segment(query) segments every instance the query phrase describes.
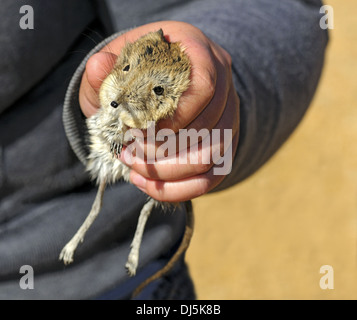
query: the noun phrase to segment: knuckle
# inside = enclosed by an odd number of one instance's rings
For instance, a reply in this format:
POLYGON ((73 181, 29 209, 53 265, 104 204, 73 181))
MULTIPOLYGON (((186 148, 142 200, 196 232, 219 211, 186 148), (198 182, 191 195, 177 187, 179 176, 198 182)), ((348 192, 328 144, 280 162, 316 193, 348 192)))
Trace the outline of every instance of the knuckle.
POLYGON ((208 163, 201 163, 197 165, 194 165, 195 170, 196 174, 200 174, 208 172, 212 167, 213 165, 214 164, 210 162, 208 163))
POLYGON ((161 201, 165 201, 167 200, 166 195, 167 197, 165 190, 165 186, 163 181, 153 181, 153 183, 148 185, 147 194, 156 200, 161 201))
POLYGON ((206 96, 208 101, 210 101, 213 97, 215 93, 216 87, 216 72, 208 69, 206 69, 204 73, 201 76, 202 81, 203 79, 204 92, 206 96))
POLYGON ((206 61, 201 67, 196 69, 196 72, 198 83, 197 89, 199 93, 203 95, 207 101, 210 101, 213 97, 215 93, 216 88, 217 72, 214 62, 213 57, 212 59, 211 54, 209 54, 206 61))
POLYGON ((196 189, 196 193, 195 196, 198 197, 203 195, 207 193, 209 190, 210 183, 208 179, 199 179, 197 183, 196 189))
POLYGON ((232 58, 230 54, 225 50, 223 48, 223 52, 224 60, 227 68, 228 67, 230 70, 232 66, 232 58))

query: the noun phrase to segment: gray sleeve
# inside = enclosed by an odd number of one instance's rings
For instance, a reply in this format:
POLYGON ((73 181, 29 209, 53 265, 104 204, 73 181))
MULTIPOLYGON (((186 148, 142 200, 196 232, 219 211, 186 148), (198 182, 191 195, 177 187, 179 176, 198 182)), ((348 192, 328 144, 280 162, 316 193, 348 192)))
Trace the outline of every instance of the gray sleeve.
MULTIPOLYGON (((206 0, 185 2, 178 6, 167 7, 152 17, 157 20, 175 20, 188 22, 200 28, 207 36, 227 50, 232 55, 234 83, 241 101, 240 118, 240 139, 238 149, 234 159, 232 171, 214 191, 225 189, 248 177, 261 167, 277 150, 289 136, 302 118, 312 99, 320 77, 324 59, 324 54, 327 43, 327 32, 319 27, 321 0, 289 0, 285 1, 267 0, 228 0, 224 1, 206 0)), ((85 152, 83 148, 81 123, 78 99, 74 94, 78 94, 78 79, 72 81, 73 87, 68 90, 64 113, 66 131, 72 146, 83 162, 85 152)), ((75 73, 80 76, 85 64, 75 73)))
POLYGON ((240 120, 240 137, 238 149, 233 164, 232 171, 214 191, 221 190, 231 186, 253 174, 273 155, 289 136, 301 120, 313 97, 321 74, 328 37, 326 30, 322 30, 319 25, 321 1, 317 0, 298 1, 254 0, 223 1, 207 0, 190 3, 183 11, 174 13, 171 18, 191 23, 201 29, 207 36, 227 50, 232 55, 234 83, 241 101, 240 120))

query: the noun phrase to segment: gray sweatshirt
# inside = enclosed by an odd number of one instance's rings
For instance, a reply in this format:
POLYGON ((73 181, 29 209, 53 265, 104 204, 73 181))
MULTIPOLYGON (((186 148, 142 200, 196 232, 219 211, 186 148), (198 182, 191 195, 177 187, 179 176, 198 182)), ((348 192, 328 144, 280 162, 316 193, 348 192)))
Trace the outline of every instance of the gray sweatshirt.
MULTIPOLYGON (((0 299, 26 298, 95 298, 119 286, 135 287, 136 283, 126 277, 124 266, 140 209, 146 200, 146 195, 130 184, 118 183, 106 190, 102 212, 75 254, 75 263, 66 269, 58 259, 59 252, 81 224, 88 213, 96 191, 77 155, 86 155, 84 118, 80 111, 78 101, 78 80, 84 65, 85 57, 97 43, 116 32, 157 20, 175 20, 188 22, 203 30, 206 35, 227 50, 232 57, 234 83, 241 101, 240 122, 240 141, 231 172, 215 190, 223 190, 250 176, 263 165, 286 140, 302 118, 314 95, 322 69, 328 33, 319 26, 321 0, 227 0, 223 1, 209 0, 183 1, 177 0, 141 1, 117 0, 95 1, 86 0, 70 1, 2 0, 0 26, 0 278, 0 299), (19 285, 19 268, 29 264, 35 272, 35 290, 23 290, 19 285), (22 16, 19 9, 23 5, 32 5, 34 12, 34 29, 23 30, 19 23, 22 16), (67 130, 67 137, 62 121, 65 94, 74 73, 64 112, 67 130)), ((150 265, 153 271, 181 237, 184 224, 184 208, 171 215, 154 212, 145 234, 140 258, 142 271, 150 265)))

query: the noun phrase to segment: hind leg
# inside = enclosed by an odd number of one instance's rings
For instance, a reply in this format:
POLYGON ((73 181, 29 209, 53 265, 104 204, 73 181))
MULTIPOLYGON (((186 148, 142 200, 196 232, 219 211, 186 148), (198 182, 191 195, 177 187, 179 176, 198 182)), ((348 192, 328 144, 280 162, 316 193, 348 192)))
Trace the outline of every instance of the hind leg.
POLYGON ((140 214, 135 234, 133 240, 131 244, 131 248, 126 265, 125 265, 130 276, 134 276, 136 274, 136 270, 138 265, 139 257, 139 252, 142 240, 142 238, 146 223, 149 216, 156 202, 152 197, 143 207, 140 214))
POLYGON ((101 181, 98 190, 95 200, 92 206, 91 210, 86 219, 82 225, 70 241, 66 245, 62 250, 58 259, 63 261, 65 265, 69 264, 73 262, 73 256, 76 249, 79 243, 82 242, 87 231, 90 227, 98 215, 101 209, 102 201, 103 196, 106 185, 106 181, 101 181))

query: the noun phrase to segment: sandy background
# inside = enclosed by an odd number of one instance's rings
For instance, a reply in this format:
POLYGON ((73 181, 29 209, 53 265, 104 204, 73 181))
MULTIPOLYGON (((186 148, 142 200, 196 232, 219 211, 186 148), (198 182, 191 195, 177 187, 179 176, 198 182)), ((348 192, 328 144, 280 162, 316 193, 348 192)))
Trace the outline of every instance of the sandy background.
POLYGON ((353 0, 332 0, 324 2, 334 7, 334 29, 330 31, 330 40, 323 77, 312 105, 303 121, 290 139, 270 161, 256 174, 244 182, 226 191, 194 200, 196 219, 196 229, 187 257, 199 299, 357 299, 357 79, 357 2, 353 0), (322 265, 331 265, 334 270, 334 290, 322 290, 319 285, 322 275, 319 271, 322 265))

